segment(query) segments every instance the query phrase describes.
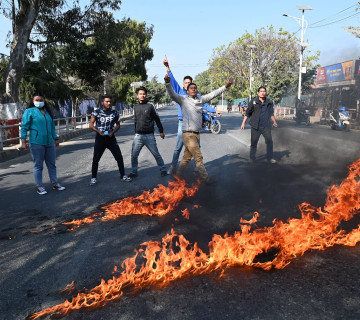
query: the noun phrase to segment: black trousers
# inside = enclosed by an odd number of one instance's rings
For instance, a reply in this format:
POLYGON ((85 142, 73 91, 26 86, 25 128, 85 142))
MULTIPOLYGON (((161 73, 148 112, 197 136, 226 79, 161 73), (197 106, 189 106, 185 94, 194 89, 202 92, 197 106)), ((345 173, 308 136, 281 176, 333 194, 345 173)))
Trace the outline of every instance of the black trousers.
POLYGON ((251 128, 251 141, 250 154, 250 158, 251 160, 255 160, 256 156, 257 146, 260 136, 263 135, 267 148, 267 160, 269 160, 273 158, 273 142, 271 132, 271 128, 269 127, 263 127, 265 128, 260 128, 257 130, 253 128, 251 128))
POLYGON ((117 143, 115 136, 110 137, 108 136, 102 136, 96 133, 94 148, 94 152, 92 166, 92 178, 96 178, 97 176, 99 162, 105 150, 105 149, 109 149, 117 162, 121 178, 125 174, 123 158, 121 151, 117 143))

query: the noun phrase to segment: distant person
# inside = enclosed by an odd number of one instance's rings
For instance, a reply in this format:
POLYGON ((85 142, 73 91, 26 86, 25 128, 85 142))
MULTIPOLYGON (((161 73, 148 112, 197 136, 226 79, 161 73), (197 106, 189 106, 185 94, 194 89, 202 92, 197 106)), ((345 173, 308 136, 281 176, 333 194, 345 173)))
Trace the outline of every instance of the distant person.
POLYGON ((42 173, 43 171, 43 164, 45 160, 49 175, 49 176, 53 189, 60 191, 66 190, 58 181, 56 167, 56 152, 55 147, 59 147, 59 138, 55 129, 55 125, 52 114, 45 101, 43 96, 35 95, 32 101, 25 111, 22 118, 21 133, 21 147, 28 150, 28 145, 26 144, 27 132, 30 131, 29 142, 29 146, 34 164, 34 176, 38 195, 45 195, 47 192, 43 185, 42 173))
MULTIPOLYGON (((177 168, 178 162, 183 146, 182 130, 183 122, 183 118, 182 109, 178 103, 178 125, 177 140, 174 152, 172 161, 167 173, 170 174, 174 174, 177 168)), ((183 80, 183 85, 181 88, 180 86, 174 77, 170 69, 168 60, 166 55, 162 63, 165 65, 167 72, 170 77, 170 82, 175 93, 182 95, 187 95, 187 87, 193 80, 191 76, 185 76, 183 80)), ((210 112, 216 112, 217 114, 221 114, 220 112, 216 111, 217 110, 206 103, 202 105, 204 110, 210 112)))
POLYGON ((208 175, 203 163, 203 157, 200 148, 200 131, 202 127, 202 114, 203 104, 209 101, 224 92, 232 84, 232 80, 228 80, 224 86, 204 96, 198 96, 197 85, 194 83, 190 83, 187 87, 187 96, 176 94, 173 89, 170 81, 171 81, 169 74, 166 74, 164 78, 167 91, 171 99, 172 99, 179 104, 182 110, 183 119, 182 136, 185 149, 183 158, 176 173, 177 176, 181 176, 187 164, 194 158, 196 166, 202 179, 207 183, 212 183, 213 181, 208 175))
POLYGON ((102 108, 97 109, 92 113, 89 128, 96 132, 92 165, 92 177, 90 181, 90 186, 94 186, 97 182, 98 164, 105 150, 108 148, 117 162, 120 175, 120 181, 125 182, 130 182, 133 180, 125 174, 124 164, 122 154, 116 139, 115 134, 120 128, 120 117, 117 111, 111 109, 111 97, 105 94, 102 98, 102 108))
POLYGON ((227 110, 229 114, 232 110, 232 103, 229 101, 227 104, 227 110))
POLYGON ((138 176, 138 157, 143 146, 146 146, 154 157, 160 169, 161 176, 166 176, 167 174, 166 167, 162 158, 158 150, 156 140, 154 134, 154 121, 159 129, 161 139, 165 139, 165 136, 162 124, 153 104, 147 102, 147 89, 142 86, 137 89, 137 96, 139 103, 134 106, 135 134, 132 146, 131 160, 132 164, 132 170, 129 176, 133 178, 138 176))
POLYGON ((250 118, 251 135, 250 160, 256 161, 256 156, 257 146, 260 136, 263 135, 267 148, 267 154, 266 156, 268 161, 274 165, 277 161, 273 157, 273 142, 271 132, 271 125, 270 120, 272 120, 274 127, 278 127, 274 114, 273 103, 267 97, 267 91, 265 87, 262 86, 258 88, 257 94, 258 96, 250 101, 244 118, 240 129, 245 130, 245 124, 248 118, 250 118))

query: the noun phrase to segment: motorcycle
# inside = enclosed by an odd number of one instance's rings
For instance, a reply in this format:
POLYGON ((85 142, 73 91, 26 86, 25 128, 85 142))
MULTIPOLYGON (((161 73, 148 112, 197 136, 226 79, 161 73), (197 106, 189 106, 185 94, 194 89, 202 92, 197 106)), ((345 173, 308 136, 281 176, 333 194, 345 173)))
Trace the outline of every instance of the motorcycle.
POLYGON ((340 106, 339 111, 335 110, 331 112, 330 113, 330 119, 329 124, 332 130, 340 129, 345 131, 349 131, 350 129, 350 116, 348 110, 349 109, 345 107, 341 107, 340 106))
POLYGON ((308 109, 304 109, 302 110, 298 110, 297 109, 295 118, 296 124, 300 125, 303 121, 307 126, 310 125, 310 111, 308 109))
POLYGON ((215 112, 204 112, 203 115, 203 120, 202 127, 205 128, 215 134, 219 134, 221 130, 221 124, 219 120, 218 120, 214 118, 219 117, 215 112))

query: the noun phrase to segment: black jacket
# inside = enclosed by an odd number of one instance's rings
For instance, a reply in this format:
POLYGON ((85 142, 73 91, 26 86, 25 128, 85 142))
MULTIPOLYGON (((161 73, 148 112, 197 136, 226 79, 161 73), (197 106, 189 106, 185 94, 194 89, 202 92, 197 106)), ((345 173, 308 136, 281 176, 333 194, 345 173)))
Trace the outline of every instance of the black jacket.
POLYGON ((135 133, 142 134, 147 134, 154 133, 154 120, 156 123, 160 133, 163 133, 163 127, 162 125, 159 117, 155 110, 154 106, 152 104, 148 103, 140 104, 140 103, 134 106, 135 124, 135 133))
MULTIPOLYGON (((250 102, 246 111, 246 116, 251 119, 250 120, 250 126, 255 129, 258 129, 259 125, 260 115, 262 102, 259 99, 259 97, 253 98, 250 102)), ((273 104, 272 101, 267 98, 266 98, 265 102, 266 106, 267 126, 270 126, 270 119, 274 114, 273 104)))

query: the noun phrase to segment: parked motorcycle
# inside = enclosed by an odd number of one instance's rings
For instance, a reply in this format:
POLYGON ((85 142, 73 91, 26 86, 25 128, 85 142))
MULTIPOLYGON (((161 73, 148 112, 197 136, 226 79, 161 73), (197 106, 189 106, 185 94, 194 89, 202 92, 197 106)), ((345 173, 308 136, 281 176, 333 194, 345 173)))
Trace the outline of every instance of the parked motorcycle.
POLYGON ((330 119, 329 124, 332 130, 340 129, 346 131, 350 131, 350 115, 347 107, 341 107, 337 110, 333 110, 330 114, 330 119))
POLYGON ((301 124, 303 121, 306 125, 310 125, 310 111, 307 109, 300 109, 296 111, 296 115, 294 119, 295 119, 297 125, 301 124))
POLYGON ((206 128, 215 134, 219 134, 221 130, 221 124, 219 120, 215 119, 215 118, 219 116, 214 112, 204 112, 203 115, 203 122, 202 127, 205 128, 206 128))

